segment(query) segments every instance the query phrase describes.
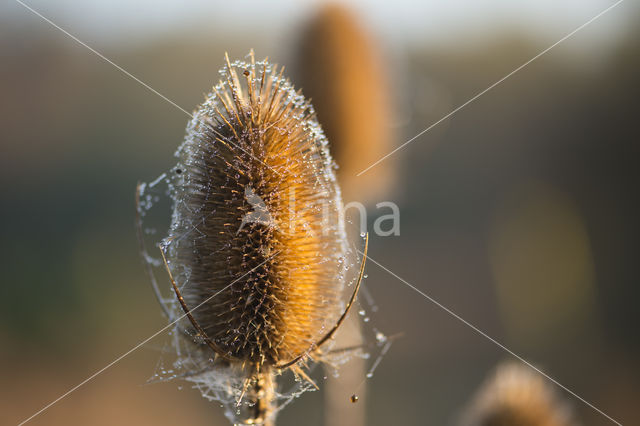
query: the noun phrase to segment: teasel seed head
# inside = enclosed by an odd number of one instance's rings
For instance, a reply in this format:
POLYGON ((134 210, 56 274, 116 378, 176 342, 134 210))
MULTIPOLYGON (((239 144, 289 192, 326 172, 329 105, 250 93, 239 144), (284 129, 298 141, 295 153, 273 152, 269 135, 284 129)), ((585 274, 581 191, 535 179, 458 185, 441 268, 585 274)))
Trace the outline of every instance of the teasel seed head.
POLYGON ((188 127, 186 139, 176 154, 179 160, 171 179, 174 204, 171 226, 165 249, 167 262, 180 288, 185 308, 199 306, 190 313, 201 337, 206 336, 218 356, 231 364, 249 366, 252 371, 288 366, 315 349, 318 342, 337 320, 343 307, 341 296, 344 289, 347 250, 340 191, 334 173, 334 164, 328 151, 327 142, 309 103, 282 75, 283 71, 265 61, 256 63, 252 52, 248 62, 229 62, 221 71, 222 79, 195 113, 188 127))
POLYGON ((569 407, 557 398, 553 390, 542 376, 525 366, 511 362, 501 364, 496 371, 494 376, 485 383, 463 417, 462 426, 576 426, 570 415, 569 407))

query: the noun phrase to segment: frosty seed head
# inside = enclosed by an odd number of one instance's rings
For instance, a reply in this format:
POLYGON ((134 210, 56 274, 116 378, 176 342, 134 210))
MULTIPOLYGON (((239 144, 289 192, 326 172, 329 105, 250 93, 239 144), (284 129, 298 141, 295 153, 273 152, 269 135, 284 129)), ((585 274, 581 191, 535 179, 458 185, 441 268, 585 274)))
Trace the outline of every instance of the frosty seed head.
POLYGON ((179 160, 170 179, 174 204, 170 232, 165 244, 166 260, 188 307, 200 306, 190 313, 221 356, 230 362, 268 367, 286 364, 309 352, 336 322, 343 307, 340 302, 344 284, 346 247, 341 198, 326 140, 316 120, 311 106, 282 75, 282 70, 265 61, 256 63, 251 53, 249 62, 230 62, 220 71, 222 78, 195 113, 187 129, 186 137, 176 154, 179 160))

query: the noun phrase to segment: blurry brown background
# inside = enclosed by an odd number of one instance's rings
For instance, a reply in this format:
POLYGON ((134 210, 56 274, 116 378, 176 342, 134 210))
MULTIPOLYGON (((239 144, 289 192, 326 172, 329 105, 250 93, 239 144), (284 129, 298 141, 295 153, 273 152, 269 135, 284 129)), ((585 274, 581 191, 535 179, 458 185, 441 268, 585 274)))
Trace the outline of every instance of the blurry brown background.
MULTIPOLYGON (((640 231, 638 117, 640 102, 640 9, 632 2, 626 2, 397 153, 397 187, 389 198, 401 207, 401 237, 371 238, 371 257, 534 363, 623 424, 639 424, 640 368, 638 259, 640 231)), ((173 153, 182 139, 188 117, 13 1, 0 5, 0 186, 2 237, 0 312, 0 424, 17 424, 165 325, 141 265, 135 240, 133 194, 137 180, 151 180, 173 164, 173 153)), ((522 2, 521 6, 495 1, 415 4, 403 1, 394 8, 381 2, 352 4, 381 46, 392 90, 396 147, 614 2, 522 2)), ((142 2, 129 7, 123 2, 33 2, 29 4, 189 111, 217 79, 225 49, 234 57, 243 57, 250 48, 278 63, 294 64, 295 41, 317 4, 289 6, 284 2, 208 6, 201 2, 142 2)), ((486 376, 507 354, 370 262, 366 285, 379 306, 375 326, 390 334, 404 332, 371 378, 367 411, 370 425, 453 425, 460 410, 486 376)), ((216 404, 207 403, 183 383, 144 385, 154 371, 166 338, 163 334, 30 422, 35 425, 68 424, 227 424, 216 404)), ((280 425, 322 424, 322 392, 307 393, 281 413, 280 425)), ((612 424, 568 394, 561 392, 585 425, 612 424)), ((370 232, 375 215, 389 212, 369 209, 370 232)), ((345 404, 354 390, 345 389, 345 404)))

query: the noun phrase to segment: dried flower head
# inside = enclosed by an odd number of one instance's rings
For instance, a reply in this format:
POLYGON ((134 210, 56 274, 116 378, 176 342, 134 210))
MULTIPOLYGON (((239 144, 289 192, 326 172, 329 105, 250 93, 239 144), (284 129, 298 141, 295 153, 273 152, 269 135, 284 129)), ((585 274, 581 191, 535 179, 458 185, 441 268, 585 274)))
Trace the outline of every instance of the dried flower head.
MULTIPOLYGON (((175 344, 181 363, 194 363, 192 370, 202 370, 188 378, 201 388, 206 396, 225 402, 233 400, 242 410, 231 412, 232 421, 250 424, 267 423, 273 419, 278 394, 273 376, 289 368, 298 376, 308 379, 302 368, 311 357, 322 356, 320 346, 330 339, 343 320, 355 297, 362 275, 362 265, 348 303, 342 303, 343 292, 350 278, 351 262, 344 229, 342 201, 327 143, 309 102, 282 76, 283 72, 265 61, 256 62, 252 53, 249 62, 229 62, 221 71, 222 79, 195 113, 187 129, 186 139, 176 153, 179 162, 165 179, 173 206, 169 235, 161 243, 162 260, 169 275, 175 299, 163 302, 170 319, 186 316, 181 328, 194 338, 177 338, 175 344)), ((145 207, 145 185, 138 190, 142 214, 145 207)))
POLYGON ((566 426, 576 425, 572 422, 568 407, 560 402, 543 377, 521 364, 506 363, 499 366, 494 376, 484 384, 471 406, 465 415, 462 424, 466 426, 566 426))

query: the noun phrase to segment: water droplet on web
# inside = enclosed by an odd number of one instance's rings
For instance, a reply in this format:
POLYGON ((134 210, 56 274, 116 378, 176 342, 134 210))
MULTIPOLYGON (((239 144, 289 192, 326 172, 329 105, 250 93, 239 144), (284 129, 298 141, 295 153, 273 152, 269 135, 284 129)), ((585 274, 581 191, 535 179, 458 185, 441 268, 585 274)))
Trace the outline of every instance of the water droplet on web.
POLYGON ((360 316, 364 316, 366 313, 366 311, 364 310, 359 310, 358 313, 360 316))
POLYGON ((386 342, 387 338, 387 336, 382 333, 378 331, 377 333, 376 331, 376 338, 377 342, 382 343, 386 342))

